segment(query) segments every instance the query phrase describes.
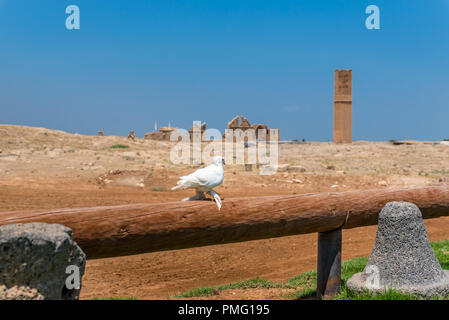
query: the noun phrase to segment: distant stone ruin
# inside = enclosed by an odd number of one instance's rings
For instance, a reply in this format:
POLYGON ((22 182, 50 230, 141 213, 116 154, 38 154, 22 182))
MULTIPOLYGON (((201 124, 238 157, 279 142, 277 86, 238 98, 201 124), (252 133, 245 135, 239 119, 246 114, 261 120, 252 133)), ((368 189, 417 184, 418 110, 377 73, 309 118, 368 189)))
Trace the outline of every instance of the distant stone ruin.
POLYGON ((170 137, 172 132, 177 130, 177 128, 167 127, 161 127, 160 126, 159 131, 155 131, 150 133, 145 133, 144 138, 146 139, 162 141, 170 141, 170 137))
POLYGON ((201 128, 198 128, 197 123, 193 123, 195 124, 190 128, 189 133, 191 142, 192 140, 193 142, 193 135, 194 131, 195 131, 201 134, 200 135, 201 139, 198 140, 203 140, 205 131, 206 131, 206 123, 202 123, 200 127, 201 128), (193 129, 197 128, 196 129, 196 130, 193 129))
MULTIPOLYGON (((243 116, 235 116, 227 125, 227 129, 237 130, 240 129, 243 134, 249 129, 253 129, 255 132, 255 139, 263 138, 258 136, 262 133, 265 137, 268 142, 270 139, 270 130, 267 125, 263 124, 255 124, 251 125, 249 121, 243 116)), ((160 127, 158 131, 156 130, 149 133, 145 133, 144 138, 150 140, 166 141, 170 141, 171 134, 175 131, 179 130, 178 128, 174 128, 170 126, 165 127, 160 127)), ((195 122, 188 132, 189 133, 190 141, 197 140, 193 138, 195 131, 202 138, 196 139, 203 141, 207 140, 205 136, 206 128, 207 128, 206 123, 202 123, 198 121, 199 122, 195 122)), ((279 129, 273 129, 278 131, 278 135, 277 139, 280 140, 279 129)), ((222 137, 225 139, 227 133, 224 133, 222 137)), ((236 139, 234 135, 234 142, 236 139)), ((249 139, 246 136, 245 139, 249 139)))
POLYGON ((104 136, 104 135, 103 131, 98 131, 98 136, 104 136))
POLYGON ((230 129, 243 129, 241 130, 249 129, 251 126, 248 120, 243 116, 236 116, 229 122, 227 128, 230 129))
MULTIPOLYGON (((170 126, 166 126, 168 127, 160 127, 158 131, 155 131, 150 133, 146 133, 144 137, 146 139, 162 141, 170 141, 170 137, 173 132, 178 130, 178 128, 174 128, 170 126)), ((194 123, 194 125, 190 128, 189 132, 190 140, 193 141, 193 137, 194 131, 195 131, 201 134, 202 138, 206 130, 206 123, 202 123, 200 127, 198 128, 196 123, 194 123)))
MULTIPOLYGON (((243 116, 235 116, 229 123, 228 121, 227 129, 237 130, 238 129, 242 130, 244 132, 249 129, 251 129, 255 130, 255 133, 256 139, 259 139, 259 134, 262 132, 268 142, 270 139, 269 129, 267 125, 263 124, 255 124, 251 125, 249 121, 243 116), (261 130, 263 131, 258 131, 261 130)), ((273 130, 278 130, 278 140, 280 140, 280 136, 279 129, 275 129, 273 130)), ((223 137, 224 140, 226 136, 224 132, 223 137)), ((234 139, 235 141, 235 136, 234 139)))
POLYGON ((135 135, 134 131, 130 131, 128 135, 128 139, 130 139, 134 141, 135 139, 135 135))

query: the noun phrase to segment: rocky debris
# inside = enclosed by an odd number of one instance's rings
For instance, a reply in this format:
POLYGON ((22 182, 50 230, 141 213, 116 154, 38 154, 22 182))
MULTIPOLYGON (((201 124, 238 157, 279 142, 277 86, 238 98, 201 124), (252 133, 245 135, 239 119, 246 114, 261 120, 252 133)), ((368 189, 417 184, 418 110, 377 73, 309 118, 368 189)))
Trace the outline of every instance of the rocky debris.
POLYGON ((134 152, 123 152, 122 155, 124 157, 128 157, 132 158, 136 157, 136 153, 134 152))
POLYGON ((307 170, 302 166, 298 165, 282 164, 278 164, 277 167, 277 171, 280 172, 304 172, 307 170))
POLYGON ((100 185, 113 185, 122 186, 145 187, 147 179, 151 176, 151 172, 143 170, 122 170, 116 169, 118 170, 111 170, 106 173, 101 175, 96 178, 96 183, 100 185))
POLYGON ((157 165, 148 170, 142 169, 144 170, 111 170, 97 177, 95 182, 99 185, 123 186, 132 187, 147 188, 151 190, 155 188, 167 191, 176 184, 178 177, 172 176, 169 175, 169 171, 162 165, 157 165))
POLYGON ((386 187, 388 185, 386 181, 382 180, 378 182, 378 185, 381 186, 386 187))
POLYGON ((401 141, 393 140, 388 141, 393 145, 412 145, 412 143, 407 141, 401 141))
POLYGON ((336 158, 342 158, 344 155, 342 153, 338 153, 333 156, 336 158))
POLYGON ((300 165, 296 165, 292 166, 289 166, 287 169, 288 172, 305 172, 306 170, 307 169, 300 165))
MULTIPOLYGON (((289 164, 278 164, 277 167, 277 171, 280 172, 284 172, 288 171, 288 170, 290 166, 289 164)), ((266 165, 263 167, 267 167, 270 166, 270 165, 266 165)), ((273 168, 276 166, 271 165, 271 167, 273 167, 273 168)))
POLYGON ((328 170, 335 170, 335 166, 331 165, 329 165, 325 168, 328 170))
POLYGON ((2 160, 11 161, 16 161, 19 157, 19 155, 18 154, 14 154, 10 153, 11 154, 4 154, 0 156, 1 161, 2 160))
POLYGON ((396 290, 425 297, 442 296, 449 294, 449 271, 442 269, 431 248, 420 210, 415 204, 404 202, 389 202, 382 210, 379 215, 375 244, 364 271, 353 275, 347 282, 347 287, 357 292, 368 290, 375 292, 382 292, 390 288, 396 290))
POLYGON ((278 172, 284 172, 284 177, 288 176, 288 174, 286 173, 297 172, 305 172, 306 170, 303 166, 297 165, 291 166, 293 165, 285 164, 280 164, 276 165, 270 164, 258 164, 257 167, 259 168, 259 172, 263 171, 264 172, 270 173, 270 174, 278 172))
POLYGON ((37 289, 28 287, 29 286, 14 286, 10 288, 8 288, 4 285, 0 285, 0 300, 44 300, 45 297, 41 294, 39 293, 37 289))
POLYGON ((82 250, 72 239, 72 230, 62 225, 41 223, 30 223, 28 224, 13 224, 0 226, 0 283, 0 299, 22 299, 75 300, 79 298, 81 287, 81 281, 85 268, 86 257, 82 250), (70 271, 75 269, 79 271, 78 284, 71 276, 76 277, 78 273, 70 271))

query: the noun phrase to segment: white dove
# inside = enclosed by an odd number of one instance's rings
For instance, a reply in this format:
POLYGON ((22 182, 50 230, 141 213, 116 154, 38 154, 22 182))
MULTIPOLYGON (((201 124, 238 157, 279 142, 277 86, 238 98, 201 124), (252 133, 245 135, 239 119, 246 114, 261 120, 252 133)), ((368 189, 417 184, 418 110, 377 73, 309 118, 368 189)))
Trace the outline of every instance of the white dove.
POLYGON ((180 177, 180 180, 178 181, 176 186, 172 188, 172 190, 192 188, 196 190, 196 195, 194 196, 183 199, 182 201, 205 200, 206 198, 203 192, 205 192, 213 197, 219 210, 220 210, 222 205, 222 201, 220 195, 212 189, 222 183, 224 178, 223 166, 221 165, 225 164, 224 158, 220 156, 214 156, 212 164, 204 168, 199 169, 189 175, 180 177))

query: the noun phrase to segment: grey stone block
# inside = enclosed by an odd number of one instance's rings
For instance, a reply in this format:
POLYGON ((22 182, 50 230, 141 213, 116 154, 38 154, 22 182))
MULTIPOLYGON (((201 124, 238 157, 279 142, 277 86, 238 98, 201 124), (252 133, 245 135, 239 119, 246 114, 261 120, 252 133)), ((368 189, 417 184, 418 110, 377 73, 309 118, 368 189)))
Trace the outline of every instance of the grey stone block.
POLYGON ((15 224, 0 226, 0 299, 36 299, 59 300, 73 300, 78 299, 81 288, 81 280, 84 273, 86 257, 82 250, 72 239, 72 230, 62 225, 39 223, 30 223, 28 224, 15 224), (66 286, 66 280, 74 271, 66 273, 67 267, 72 265, 79 268, 79 289, 66 286))
POLYGON ((374 247, 363 272, 353 275, 347 282, 347 287, 357 292, 368 290, 374 292, 381 292, 390 288, 396 290, 425 297, 449 295, 449 272, 442 269, 434 254, 429 242, 427 234, 420 210, 415 204, 404 202, 389 202, 382 210, 379 215, 377 233, 374 247))

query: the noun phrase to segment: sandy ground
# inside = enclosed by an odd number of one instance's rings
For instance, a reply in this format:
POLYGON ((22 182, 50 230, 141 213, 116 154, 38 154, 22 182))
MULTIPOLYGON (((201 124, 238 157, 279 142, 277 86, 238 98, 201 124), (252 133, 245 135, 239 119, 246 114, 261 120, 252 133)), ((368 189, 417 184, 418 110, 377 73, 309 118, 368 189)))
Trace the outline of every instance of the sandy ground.
MULTIPOLYGON (((102 137, 73 134, 41 128, 0 125, 0 211, 125 204, 132 203, 173 201, 192 195, 191 191, 169 192, 179 176, 192 171, 199 166, 171 164, 169 154, 172 143, 108 136, 102 137), (130 146, 123 149, 110 147, 117 144, 130 146)), ((283 283, 289 278, 316 267, 316 234, 280 238, 213 246, 88 261, 84 278, 81 298, 86 299, 97 297, 136 297, 144 299, 165 299, 185 291, 204 286, 224 284, 258 277, 283 283)), ((438 185, 448 183, 449 171, 449 146, 433 142, 410 142, 410 145, 394 145, 388 142, 359 142, 348 145, 336 145, 324 142, 279 145, 280 171, 273 175, 265 176, 259 175, 255 166, 251 172, 246 172, 243 165, 225 165, 225 182, 215 190, 225 198, 247 196, 285 194, 438 185)), ((374 241, 376 226, 343 231, 343 259, 369 254, 374 241)), ((278 299, 285 295, 288 289, 227 290, 214 297, 222 299, 278 299)), ((449 217, 425 220, 431 241, 449 238, 449 217)))

